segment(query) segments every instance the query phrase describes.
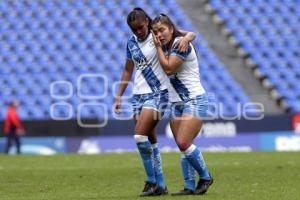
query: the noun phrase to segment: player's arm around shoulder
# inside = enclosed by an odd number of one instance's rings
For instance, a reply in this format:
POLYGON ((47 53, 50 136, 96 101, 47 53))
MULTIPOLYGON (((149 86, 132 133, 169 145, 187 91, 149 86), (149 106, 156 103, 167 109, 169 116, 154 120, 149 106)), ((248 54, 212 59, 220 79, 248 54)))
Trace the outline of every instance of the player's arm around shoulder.
POLYGON ((188 47, 190 42, 194 41, 196 37, 196 34, 193 32, 189 32, 184 30, 180 30, 181 34, 182 32, 183 37, 178 41, 177 50, 180 52, 184 52, 188 51, 188 47))

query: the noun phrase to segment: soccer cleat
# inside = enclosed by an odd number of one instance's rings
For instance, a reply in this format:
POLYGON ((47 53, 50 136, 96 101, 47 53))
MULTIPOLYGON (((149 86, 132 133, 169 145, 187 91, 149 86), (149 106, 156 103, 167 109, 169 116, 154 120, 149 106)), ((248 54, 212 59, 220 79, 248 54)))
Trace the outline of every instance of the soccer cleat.
POLYGON ((172 193, 171 195, 174 196, 191 195, 195 194, 194 193, 194 191, 186 188, 184 188, 184 189, 177 192, 172 193))
POLYGON ((168 194, 168 190, 167 187, 163 188, 158 186, 154 192, 153 195, 154 196, 167 195, 168 194))
POLYGON ((210 186, 211 185, 213 184, 213 179, 211 175, 210 176, 210 180, 206 180, 202 179, 199 180, 195 191, 194 192, 195 195, 201 195, 205 194, 210 186))
POLYGON ((157 187, 156 183, 145 182, 145 184, 144 188, 142 192, 139 196, 143 197, 146 196, 153 196, 158 187, 157 187))

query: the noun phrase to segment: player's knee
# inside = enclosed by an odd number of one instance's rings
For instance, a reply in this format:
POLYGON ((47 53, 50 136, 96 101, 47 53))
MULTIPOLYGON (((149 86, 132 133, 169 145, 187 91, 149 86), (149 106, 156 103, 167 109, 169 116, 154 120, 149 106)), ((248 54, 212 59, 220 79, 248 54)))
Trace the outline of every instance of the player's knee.
POLYGON ((179 139, 176 141, 178 147, 180 150, 181 151, 185 151, 186 150, 190 147, 191 143, 192 142, 185 141, 187 140, 179 139))
POLYGON ((142 134, 143 132, 143 128, 139 123, 137 124, 136 125, 134 129, 134 134, 137 135, 144 135, 142 134))

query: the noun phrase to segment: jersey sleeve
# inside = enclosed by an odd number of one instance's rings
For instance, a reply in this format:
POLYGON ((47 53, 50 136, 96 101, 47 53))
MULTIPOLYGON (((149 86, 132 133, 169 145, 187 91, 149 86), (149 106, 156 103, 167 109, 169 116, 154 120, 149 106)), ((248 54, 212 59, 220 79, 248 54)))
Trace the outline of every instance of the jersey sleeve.
POLYGON ((131 50, 130 52, 128 44, 127 42, 126 53, 126 57, 128 60, 132 60, 131 50))
POLYGON ((187 51, 183 52, 179 52, 177 49, 179 42, 178 42, 174 45, 173 46, 173 47, 171 51, 170 56, 176 56, 182 59, 182 60, 186 60, 187 56, 191 53, 192 49, 191 43, 189 43, 187 51))

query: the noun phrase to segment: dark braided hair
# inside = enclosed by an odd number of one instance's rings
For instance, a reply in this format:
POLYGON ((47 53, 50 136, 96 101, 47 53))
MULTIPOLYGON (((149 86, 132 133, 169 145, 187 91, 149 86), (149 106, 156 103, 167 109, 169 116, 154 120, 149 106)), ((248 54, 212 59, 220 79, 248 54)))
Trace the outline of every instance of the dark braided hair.
POLYGON ((130 23, 140 18, 143 19, 148 19, 149 24, 148 25, 148 29, 150 32, 151 28, 151 24, 152 20, 149 16, 143 9, 139 7, 136 7, 128 14, 127 19, 127 23, 130 27, 130 23))

